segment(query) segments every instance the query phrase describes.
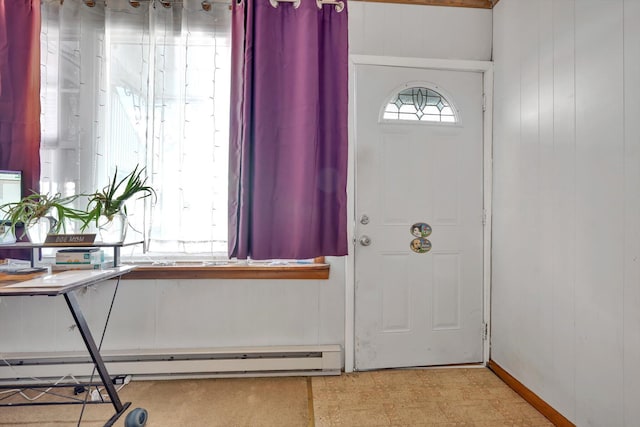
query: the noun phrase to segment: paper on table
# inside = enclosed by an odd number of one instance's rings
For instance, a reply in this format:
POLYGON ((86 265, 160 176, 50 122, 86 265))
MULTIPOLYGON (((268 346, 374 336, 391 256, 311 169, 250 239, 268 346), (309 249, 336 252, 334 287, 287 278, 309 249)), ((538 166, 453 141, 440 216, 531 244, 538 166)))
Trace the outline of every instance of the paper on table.
POLYGON ((29 280, 5 286, 5 288, 13 287, 16 288, 28 288, 33 287, 37 288, 48 287, 62 287, 70 285, 82 280, 90 279, 94 277, 102 275, 105 271, 83 270, 74 270, 72 271, 67 271, 55 274, 46 275, 29 280))

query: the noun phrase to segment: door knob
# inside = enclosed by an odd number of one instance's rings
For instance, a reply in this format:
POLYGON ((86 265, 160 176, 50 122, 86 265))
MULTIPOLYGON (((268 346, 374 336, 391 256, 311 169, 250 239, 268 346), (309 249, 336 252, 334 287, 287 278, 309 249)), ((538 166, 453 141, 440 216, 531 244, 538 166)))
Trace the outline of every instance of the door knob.
POLYGON ((371 240, 369 236, 363 235, 359 240, 360 244, 363 246, 368 246, 371 244, 371 240))

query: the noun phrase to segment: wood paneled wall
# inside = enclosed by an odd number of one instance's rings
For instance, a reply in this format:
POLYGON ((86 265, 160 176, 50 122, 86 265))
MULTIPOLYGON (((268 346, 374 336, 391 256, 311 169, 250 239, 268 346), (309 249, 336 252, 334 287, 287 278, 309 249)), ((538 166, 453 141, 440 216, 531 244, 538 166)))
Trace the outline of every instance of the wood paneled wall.
POLYGON ((349 44, 350 54, 402 57, 478 60, 491 60, 492 26, 492 9, 427 6, 374 2, 356 1, 349 4, 349 44), (389 31, 380 31, 386 27, 389 31))
POLYGON ((578 426, 637 426, 640 419, 640 365, 640 196, 640 26, 640 2, 633 0, 503 0, 493 9, 495 82, 494 105, 494 174, 492 296, 492 360, 578 426))

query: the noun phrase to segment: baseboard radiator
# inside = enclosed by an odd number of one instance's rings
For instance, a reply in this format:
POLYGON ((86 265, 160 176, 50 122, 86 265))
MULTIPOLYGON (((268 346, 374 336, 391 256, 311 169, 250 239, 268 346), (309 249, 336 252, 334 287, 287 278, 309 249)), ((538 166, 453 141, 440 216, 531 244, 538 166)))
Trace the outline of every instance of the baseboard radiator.
MULTIPOLYGON (((150 379, 231 377, 340 375, 342 366, 341 349, 339 345, 309 346, 240 347, 234 348, 141 350, 123 351, 105 351, 101 353, 110 376, 131 375, 136 379, 150 379)), ((17 381, 29 382, 30 379, 55 378, 72 375, 76 378, 86 379, 92 375, 93 365, 88 355, 83 352, 66 352, 62 353, 0 353, 0 382, 17 381)), ((98 379, 97 373, 93 376, 98 379)))

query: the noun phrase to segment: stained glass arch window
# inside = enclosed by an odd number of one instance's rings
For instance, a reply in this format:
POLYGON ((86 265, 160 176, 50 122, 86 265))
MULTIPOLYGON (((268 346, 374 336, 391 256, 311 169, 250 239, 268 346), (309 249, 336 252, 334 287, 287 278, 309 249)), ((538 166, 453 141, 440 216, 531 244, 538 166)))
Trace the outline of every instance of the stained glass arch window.
POLYGON ((381 117, 385 120, 415 121, 428 122, 438 122, 457 123, 458 119, 453 107, 449 101, 440 93, 432 89, 421 86, 414 86, 403 89, 399 92, 388 102, 381 117))

